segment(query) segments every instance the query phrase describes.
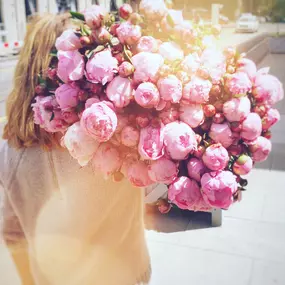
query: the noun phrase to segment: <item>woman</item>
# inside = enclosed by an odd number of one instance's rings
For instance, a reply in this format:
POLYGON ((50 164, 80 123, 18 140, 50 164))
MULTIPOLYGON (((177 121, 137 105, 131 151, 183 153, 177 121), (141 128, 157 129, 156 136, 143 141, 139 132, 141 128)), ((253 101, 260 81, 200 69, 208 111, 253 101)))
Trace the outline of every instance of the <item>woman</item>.
POLYGON ((144 235, 143 212, 143 191, 132 187, 127 181, 115 182, 103 179, 101 175, 93 172, 89 167, 80 168, 76 161, 72 159, 68 152, 59 147, 59 137, 44 131, 34 124, 31 104, 33 100, 37 83, 37 76, 42 70, 47 70, 51 59, 49 52, 53 47, 56 39, 70 23, 68 16, 46 16, 33 20, 28 31, 15 73, 14 88, 7 101, 7 115, 8 119, 3 136, 6 141, 0 152, 0 190, 5 192, 3 236, 10 250, 22 280, 23 284, 52 285, 75 285, 79 284, 122 285, 147 284, 150 276, 150 263, 144 235))

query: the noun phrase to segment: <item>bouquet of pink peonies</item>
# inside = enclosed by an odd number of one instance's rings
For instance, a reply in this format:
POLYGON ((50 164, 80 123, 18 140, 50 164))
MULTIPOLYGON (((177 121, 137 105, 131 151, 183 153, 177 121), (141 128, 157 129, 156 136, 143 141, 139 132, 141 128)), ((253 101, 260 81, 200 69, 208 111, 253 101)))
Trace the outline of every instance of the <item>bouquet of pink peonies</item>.
POLYGON ((49 70, 41 72, 36 90, 35 101, 32 105, 35 122, 48 132, 59 132, 63 133, 62 144, 82 167, 91 164, 94 170, 99 171, 106 177, 112 176, 116 182, 126 177, 135 187, 147 187, 158 182, 168 185, 168 199, 159 201, 158 205, 161 212, 168 212, 173 204, 184 210, 208 211, 214 208, 228 209, 232 203, 238 200, 248 181, 240 177, 248 174, 256 162, 265 161, 271 149, 270 129, 281 117, 273 105, 284 97, 283 86, 276 77, 268 74, 269 69, 257 70, 256 65, 232 48, 221 50, 216 46, 220 30, 219 26, 209 26, 184 20, 181 12, 169 9, 163 1, 141 0, 140 13, 133 12, 131 6, 124 4, 117 13, 107 13, 102 7, 94 5, 80 13, 71 13, 77 28, 67 30, 57 39, 49 70))

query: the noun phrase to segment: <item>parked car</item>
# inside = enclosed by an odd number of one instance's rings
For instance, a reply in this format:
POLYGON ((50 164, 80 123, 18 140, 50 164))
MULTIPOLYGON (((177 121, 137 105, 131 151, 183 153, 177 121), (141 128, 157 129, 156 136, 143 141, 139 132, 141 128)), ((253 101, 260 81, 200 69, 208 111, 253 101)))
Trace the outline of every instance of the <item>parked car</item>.
POLYGON ((243 15, 237 20, 236 25, 236 32, 257 32, 259 28, 259 22, 256 16, 249 14, 245 14, 247 15, 243 15))

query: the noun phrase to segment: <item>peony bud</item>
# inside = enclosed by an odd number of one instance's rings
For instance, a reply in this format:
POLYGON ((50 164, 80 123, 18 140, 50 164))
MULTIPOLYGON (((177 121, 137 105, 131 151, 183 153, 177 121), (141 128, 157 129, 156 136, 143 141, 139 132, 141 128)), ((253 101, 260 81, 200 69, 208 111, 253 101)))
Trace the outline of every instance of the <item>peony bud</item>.
POLYGON ((40 94, 44 93, 44 92, 46 88, 47 87, 43 84, 40 84, 36 86, 35 89, 35 93, 39 95, 40 94))
POLYGON ((210 96, 219 97, 221 95, 222 91, 221 87, 219 87, 221 86, 216 84, 214 85, 213 85, 210 91, 210 96))
POLYGON ((122 63, 119 67, 119 75, 122 77, 127 77, 133 74, 134 70, 134 66, 130 63, 126 61, 122 63))
POLYGON ((267 131, 261 135, 264 135, 262 136, 268 139, 271 139, 272 138, 272 134, 271 131, 267 131))
POLYGON ((206 149, 205 146, 200 146, 202 145, 198 146, 197 150, 194 151, 193 154, 196 158, 202 158, 203 154, 204 154, 206 149))
POLYGON ((206 117, 213 117, 216 113, 216 109, 213 105, 209 104, 207 106, 206 104, 203 108, 204 113, 206 117))
POLYGON ((257 113, 262 119, 265 115, 266 113, 266 111, 267 111, 265 106, 263 105, 257 105, 253 108, 253 112, 257 113))
POLYGON ((131 6, 128 4, 126 3, 122 5, 119 9, 119 15, 122 19, 127 20, 128 20, 128 19, 133 12, 133 10, 131 6))
POLYGON ((136 123, 138 127, 143 128, 147 127, 150 123, 150 120, 148 115, 146 114, 141 114, 137 116, 136 117, 136 123))
POLYGON ((253 162, 251 158, 249 156, 245 155, 241 155, 235 162, 233 166, 233 172, 238 175, 244 175, 248 174, 251 170, 253 166, 253 162))
POLYGON ((110 32, 113 36, 117 36, 117 29, 120 25, 120 23, 114 23, 110 28, 109 32, 110 30, 110 32))
POLYGON ((110 41, 111 37, 111 35, 106 29, 102 27, 103 28, 100 28, 96 30, 92 33, 92 35, 97 43, 100 44, 105 44, 110 41))
POLYGON ((207 80, 208 78, 209 80, 209 71, 204 67, 200 67, 197 71, 197 75, 203 79, 207 80))
POLYGON ((83 45, 87 45, 91 44, 91 40, 90 37, 86 36, 81 36, 80 39, 80 43, 83 45))
POLYGON ((200 144, 202 140, 202 136, 198 134, 195 134, 196 139, 198 146, 200 144))
POLYGON ((225 118, 225 116, 221 113, 216 113, 214 117, 213 118, 213 122, 217 124, 220 124, 224 122, 225 118))
POLYGON ((159 199, 161 200, 158 200, 157 204, 159 212, 163 214, 165 214, 169 213, 172 207, 173 206, 169 203, 168 202, 168 201, 164 199, 159 199))
POLYGON ((230 155, 232 155, 236 156, 241 154, 243 150, 242 146, 239 144, 237 145, 232 145, 227 149, 230 155))
POLYGON ((232 132, 241 132, 242 128, 242 127, 241 123, 237 122, 232 122, 230 125, 232 132))

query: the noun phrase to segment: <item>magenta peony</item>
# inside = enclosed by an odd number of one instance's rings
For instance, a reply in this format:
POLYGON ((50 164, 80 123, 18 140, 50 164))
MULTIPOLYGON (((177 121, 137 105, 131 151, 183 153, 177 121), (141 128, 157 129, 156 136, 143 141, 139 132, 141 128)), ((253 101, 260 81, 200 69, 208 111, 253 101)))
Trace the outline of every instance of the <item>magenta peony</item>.
POLYGON ((200 182, 202 176, 207 170, 207 169, 204 164, 200 159, 194 158, 192 158, 188 161, 187 166, 188 174, 190 178, 194 179, 199 182, 200 182))
POLYGON ((211 126, 211 128, 209 134, 210 138, 214 140, 216 143, 220 143, 226 148, 228 148, 233 142, 232 132, 228 124, 227 123, 219 124, 213 123, 211 126))
POLYGON ((77 106, 79 102, 79 98, 78 97, 80 90, 78 87, 73 87, 72 85, 66 84, 64 84, 62 85, 56 89, 55 94, 56 99, 61 109, 69 109, 77 106))

